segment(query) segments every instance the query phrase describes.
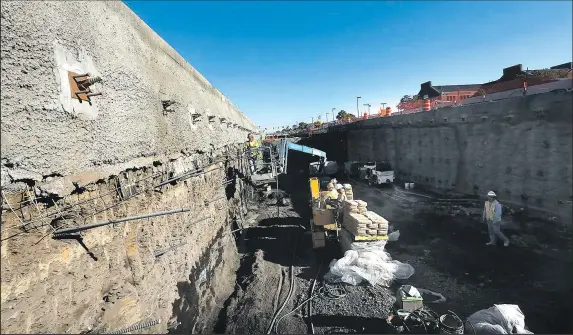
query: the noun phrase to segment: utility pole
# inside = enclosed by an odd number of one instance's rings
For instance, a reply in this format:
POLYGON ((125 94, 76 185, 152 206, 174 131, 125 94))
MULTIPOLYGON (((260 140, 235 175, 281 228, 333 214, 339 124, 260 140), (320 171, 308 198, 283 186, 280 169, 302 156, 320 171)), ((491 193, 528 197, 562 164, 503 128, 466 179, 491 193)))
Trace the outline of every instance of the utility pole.
POLYGON ((336 108, 332 108, 332 109, 333 123, 335 120, 335 112, 336 108))
POLYGON ((329 122, 328 115, 331 113, 326 112, 325 115, 326 117, 325 122, 328 123, 329 122))
POLYGON ((359 104, 359 99, 362 97, 358 96, 357 97, 357 115, 358 113, 357 117, 360 117, 359 104))
POLYGON ((367 112, 369 116, 370 113, 370 107, 371 105, 367 103, 363 104, 363 106, 367 107, 367 112))

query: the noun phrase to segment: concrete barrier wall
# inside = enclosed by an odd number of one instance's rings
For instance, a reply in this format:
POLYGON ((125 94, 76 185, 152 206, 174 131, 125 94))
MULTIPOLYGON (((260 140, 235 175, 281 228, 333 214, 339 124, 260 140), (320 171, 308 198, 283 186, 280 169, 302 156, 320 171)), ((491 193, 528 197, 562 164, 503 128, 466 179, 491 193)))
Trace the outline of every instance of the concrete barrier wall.
POLYGON ((572 203, 572 91, 556 91, 541 94, 467 106, 443 108, 435 111, 362 121, 350 127, 348 135, 348 160, 389 160, 401 178, 425 186, 446 190, 483 195, 493 189, 501 201, 551 213, 565 222, 571 222, 572 203))
POLYGON ((51 187, 53 192, 67 194, 73 182, 84 182, 88 171, 96 179, 135 166, 145 166, 158 158, 180 153, 205 152, 228 143, 246 140, 246 131, 256 129, 255 125, 141 20, 126 5, 118 1, 8 1, 1 4, 2 18, 1 56, 2 60, 1 90, 2 132, 2 186, 10 188, 21 182, 40 184, 56 177, 69 177, 65 187, 51 187), (68 77, 68 71, 102 77, 103 82, 91 86, 92 90, 104 95, 92 97, 93 106, 72 99, 68 77), (194 112, 204 116, 195 125, 191 119, 194 112), (161 100, 175 101, 165 112, 161 100), (73 177, 83 173, 82 179, 73 177), (215 116, 209 123, 208 115, 215 116))

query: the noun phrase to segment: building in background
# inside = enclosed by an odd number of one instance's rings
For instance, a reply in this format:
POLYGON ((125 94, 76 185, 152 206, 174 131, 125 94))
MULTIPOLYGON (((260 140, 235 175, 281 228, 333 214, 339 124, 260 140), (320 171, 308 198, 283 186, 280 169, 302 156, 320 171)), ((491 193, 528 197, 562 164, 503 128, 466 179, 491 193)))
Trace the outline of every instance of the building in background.
POLYGON ((561 80, 569 80, 573 79, 573 63, 569 62, 544 69, 524 70, 522 64, 518 64, 504 69, 501 77, 496 80, 482 84, 474 84, 434 86, 430 81, 421 84, 420 91, 415 95, 407 95, 403 97, 397 107, 399 113, 412 113, 419 112, 424 110, 424 100, 430 100, 430 109, 457 104, 464 104, 464 100, 474 97, 486 96, 490 94, 519 89, 526 91, 528 87, 549 83, 561 80))
POLYGON ((573 64, 570 62, 551 67, 546 69, 523 70, 522 64, 518 64, 504 69, 502 75, 499 79, 483 84, 474 96, 483 96, 489 94, 497 93, 505 91, 529 87, 549 83, 555 81, 566 79, 573 79, 572 74, 572 70, 573 64))
POLYGON ((450 105, 475 95, 481 85, 477 84, 446 85, 438 86, 433 86, 430 81, 421 84, 420 90, 416 95, 403 97, 397 107, 398 111, 402 113, 409 113, 421 111, 424 99, 429 99, 432 107, 433 108, 446 105, 450 105))

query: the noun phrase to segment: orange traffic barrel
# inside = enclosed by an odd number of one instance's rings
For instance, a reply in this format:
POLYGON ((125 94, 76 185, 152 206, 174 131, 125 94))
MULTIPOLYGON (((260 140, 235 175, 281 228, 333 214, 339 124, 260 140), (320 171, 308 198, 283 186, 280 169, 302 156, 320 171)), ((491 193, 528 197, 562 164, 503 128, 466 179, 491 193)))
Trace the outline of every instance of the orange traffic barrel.
POLYGON ((424 111, 430 111, 431 109, 431 104, 430 99, 424 99, 423 110, 424 111))

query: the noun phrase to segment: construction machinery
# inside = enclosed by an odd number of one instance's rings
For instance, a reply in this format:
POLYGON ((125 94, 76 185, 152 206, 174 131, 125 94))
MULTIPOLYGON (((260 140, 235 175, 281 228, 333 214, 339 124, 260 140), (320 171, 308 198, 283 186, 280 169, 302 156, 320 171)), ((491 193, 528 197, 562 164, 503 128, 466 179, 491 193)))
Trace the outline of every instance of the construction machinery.
POLYGON ((368 163, 363 166, 364 167, 359 169, 360 173, 362 179, 366 179, 370 186, 376 185, 387 184, 392 184, 394 181, 394 172, 389 163, 390 162, 374 162, 372 163, 368 163))
POLYGON ((277 181, 279 174, 286 174, 288 169, 288 159, 289 151, 293 150, 318 157, 319 161, 310 164, 311 174, 318 175, 332 175, 337 173, 337 166, 335 162, 327 162, 326 152, 313 148, 297 144, 284 138, 277 141, 270 141, 256 150, 263 152, 263 162, 255 162, 255 166, 250 177, 251 181, 256 185, 266 185, 277 181))
POLYGON ((338 234, 340 230, 340 225, 338 221, 338 208, 329 208, 321 205, 322 199, 320 181, 318 177, 311 177, 309 180, 311 199, 311 204, 312 216, 310 220, 310 225, 312 237, 313 248, 320 248, 325 246, 327 240, 333 240, 338 241, 338 234))
MULTIPOLYGON (((325 192, 321 190, 319 179, 313 176, 309 180, 309 185, 311 197, 311 205, 312 215, 310 222, 313 246, 314 249, 325 247, 328 242, 340 243, 342 250, 348 250, 350 244, 358 242, 370 242, 388 240, 387 234, 382 235, 358 234, 356 230, 351 226, 352 221, 345 222, 344 210, 338 207, 343 205, 341 204, 330 206, 326 206, 325 201, 326 196, 325 192)), ((346 189, 347 185, 345 183, 345 192, 348 197, 348 190, 352 194, 351 188, 346 189)), ((382 218, 380 219, 386 221, 385 225, 387 226, 387 221, 382 218)))

